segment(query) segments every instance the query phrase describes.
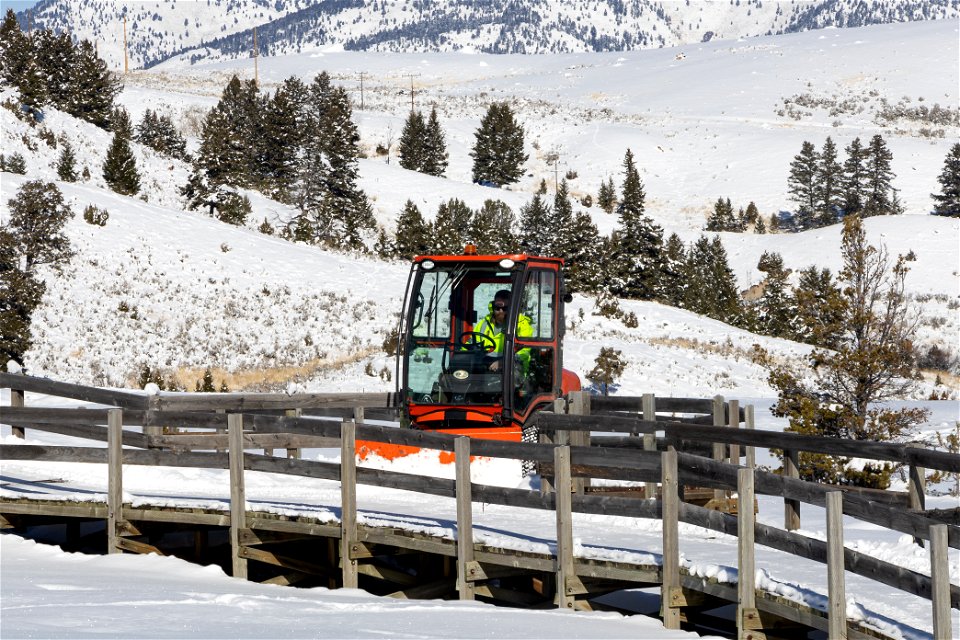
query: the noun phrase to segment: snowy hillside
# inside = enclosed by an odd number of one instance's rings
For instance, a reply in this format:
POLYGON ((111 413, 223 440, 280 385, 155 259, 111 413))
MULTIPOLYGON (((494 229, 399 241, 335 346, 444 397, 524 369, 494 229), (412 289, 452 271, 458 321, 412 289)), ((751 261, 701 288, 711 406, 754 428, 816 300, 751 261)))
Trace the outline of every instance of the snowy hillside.
MULTIPOLYGON (((322 69, 353 90, 359 69, 368 74, 362 111, 354 91, 355 117, 368 158, 360 162, 360 185, 370 197, 380 224, 390 230, 405 200, 411 197, 429 218, 440 203, 457 196, 476 208, 487 198, 500 198, 517 212, 544 178, 552 187, 553 168, 543 161, 547 149, 561 152, 560 171, 574 170, 573 195, 592 194, 609 175, 619 182, 624 149, 633 149, 646 187, 648 212, 669 232, 694 241, 714 200, 729 196, 738 207, 755 200, 764 216, 792 206, 786 192, 787 166, 803 140, 833 136, 839 146, 880 132, 889 140, 899 193, 910 215, 866 221, 870 240, 898 253, 916 252, 908 284, 923 313, 920 342, 956 347, 960 230, 957 221, 926 215, 945 153, 960 131, 956 125, 943 126, 944 137, 921 135, 919 122, 881 120, 885 102, 957 104, 957 26, 936 22, 818 32, 632 53, 528 57, 449 54, 410 55, 338 52, 260 60, 264 90, 292 74, 309 80, 322 69), (484 105, 492 98, 512 100, 527 131, 528 175, 510 191, 471 185, 469 151, 484 105), (392 159, 410 98, 396 93, 416 71, 418 105, 436 103, 441 113, 451 155, 446 179, 402 170, 392 159), (776 113, 786 98, 805 92, 818 97, 863 96, 863 111, 832 116, 826 109, 804 109, 799 119, 776 113), (374 147, 392 141, 390 157, 376 156, 374 147)), ((50 109, 42 127, 72 142, 91 179, 60 186, 77 215, 68 228, 78 254, 62 278, 47 274, 48 293, 35 318, 36 344, 26 360, 29 372, 88 383, 130 385, 144 364, 176 375, 189 388, 207 365, 233 389, 392 390, 393 365, 380 349, 399 308, 407 266, 296 245, 255 231, 264 219, 275 227, 290 219, 291 209, 250 191, 254 211, 245 230, 225 225, 198 212, 185 212, 179 191, 190 167, 134 143, 134 155, 144 178, 140 199, 121 197, 107 190, 100 171, 110 134, 50 109), (106 209, 111 217, 104 228, 87 225, 78 215, 90 202, 106 209)), ((769 396, 764 371, 747 357, 754 342, 785 359, 807 351, 803 345, 758 336, 657 303, 623 302, 640 320, 637 329, 594 315, 593 299, 578 297, 568 311, 567 365, 582 374, 590 369, 601 345, 622 349, 629 363, 620 393, 769 396)), ((249 64, 235 62, 186 68, 173 64, 127 76, 121 100, 137 123, 147 107, 166 113, 190 136, 232 73, 250 74, 249 64)), ((839 263, 838 226, 797 234, 720 234, 742 289, 760 281, 757 262, 763 251, 777 251, 795 272, 811 264, 836 270, 839 263)), ((1 108, 3 151, 26 157, 27 177, 3 174, 0 217, 19 186, 32 176, 54 181, 58 150, 1 108)), ((617 225, 615 216, 580 204, 607 234, 617 225)))
POLYGON ((114 69, 123 69, 124 16, 130 68, 150 67, 178 53, 191 62, 250 57, 254 49, 254 28, 257 32, 256 49, 265 56, 314 51, 334 46, 352 50, 421 52, 430 51, 480 51, 492 53, 553 53, 595 51, 625 51, 816 29, 957 18, 958 0, 811 0, 712 2, 678 2, 666 0, 641 0, 628 3, 605 0, 519 0, 476 3, 429 0, 347 0, 319 3, 302 0, 237 0, 130 2, 119 0, 43 0, 32 13, 32 24, 56 30, 64 30, 98 43, 102 55, 114 69))

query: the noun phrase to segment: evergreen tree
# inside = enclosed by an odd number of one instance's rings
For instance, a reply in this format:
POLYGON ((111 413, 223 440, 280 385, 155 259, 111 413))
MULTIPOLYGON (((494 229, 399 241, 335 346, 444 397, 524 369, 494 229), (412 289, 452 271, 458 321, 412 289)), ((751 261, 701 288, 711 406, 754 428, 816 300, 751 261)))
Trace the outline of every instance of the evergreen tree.
POLYGON ((430 243, 430 229, 417 206, 408 199, 398 219, 394 247, 395 256, 409 261, 416 255, 423 253, 430 243))
POLYGON ((107 153, 103 168, 103 177, 109 187, 114 191, 122 195, 134 195, 140 191, 140 175, 137 169, 135 159, 129 145, 128 139, 118 132, 114 134, 113 139, 107 153))
POLYGON ((960 217, 960 143, 955 143, 945 158, 943 169, 938 179, 942 189, 939 194, 930 194, 935 203, 934 210, 935 215, 954 217, 960 217))
POLYGON ((122 136, 129 141, 134 139, 134 132, 131 119, 128 111, 122 106, 117 106, 112 109, 109 115, 109 130, 118 135, 122 136))
POLYGON ((22 175, 26 175, 26 161, 22 154, 18 153, 12 153, 5 161, 3 169, 10 173, 22 175))
POLYGON ((764 252, 761 257, 757 267, 762 273, 766 274, 762 284, 763 292, 756 305, 756 327, 758 331, 766 335, 788 338, 794 335, 794 319, 796 311, 791 304, 791 297, 787 282, 790 271, 785 268, 782 258, 778 253, 764 252))
POLYGON ((793 201, 797 203, 798 207, 796 214, 797 224, 800 229, 806 229, 811 228, 818 207, 819 197, 819 187, 817 183, 819 168, 819 156, 812 143, 804 141, 800 152, 790 164, 790 172, 788 180, 788 190, 793 201))
POLYGON ((623 373, 627 364, 622 357, 622 352, 611 347, 601 347, 600 353, 595 361, 595 366, 587 375, 587 379, 594 383, 601 391, 604 396, 609 395, 609 390, 616 382, 623 373))
POLYGON ((583 212, 577 212, 574 217, 568 233, 569 238, 577 238, 577 242, 573 243, 565 256, 564 271, 568 289, 574 291, 595 292, 599 290, 603 281, 602 271, 607 254, 605 249, 606 239, 601 237, 599 232, 590 215, 583 212))
POLYGON ((42 299, 46 286, 31 272, 23 269, 19 251, 20 247, 13 233, 5 227, 0 227, 0 371, 7 371, 7 362, 14 361, 23 367, 25 354, 32 345, 31 316, 42 299))
POLYGON ((549 255, 566 259, 573 251, 580 239, 572 235, 572 229, 574 217, 569 195, 567 180, 563 178, 555 194, 553 208, 547 221, 548 227, 548 236, 550 240, 547 250, 549 255))
POLYGON ((217 218, 224 222, 238 226, 243 226, 252 212, 252 207, 248 196, 239 194, 234 191, 229 191, 225 189, 223 194, 218 197, 219 205, 217 208, 217 218))
POLYGON ((551 245, 551 236, 549 232, 549 223, 550 211, 538 192, 530 202, 520 209, 520 229, 519 236, 520 244, 525 252, 532 255, 547 256, 551 245))
POLYGON ((422 113, 418 111, 411 110, 404 124, 400 137, 398 153, 400 166, 406 169, 419 172, 423 170, 425 163, 425 151, 424 147, 426 135, 426 126, 422 113))
POLYGON ((756 232, 756 226, 759 220, 762 224, 762 218, 756 205, 752 200, 748 205, 745 211, 743 211, 740 217, 740 223, 741 231, 745 231, 748 227, 753 226, 756 232))
POLYGON ((797 310, 798 316, 794 326, 793 339, 821 347, 833 349, 838 345, 841 317, 839 311, 841 305, 839 288, 835 283, 829 269, 818 270, 814 265, 800 271, 797 284, 793 292, 791 306, 797 310))
POLYGON ((659 299, 664 302, 673 306, 680 307, 684 305, 685 290, 687 285, 687 258, 686 249, 681 239, 676 233, 672 233, 665 242, 664 249, 664 264, 660 284, 659 299))
POLYGON ((838 213, 843 209, 842 187, 843 171, 837 159, 837 150, 832 138, 828 136, 820 153, 817 180, 819 191, 819 200, 816 218, 816 226, 829 226, 837 221, 838 213))
POLYGON ((475 134, 476 141, 470 156, 474 159, 472 175, 473 182, 483 184, 488 183, 498 187, 517 182, 523 174, 523 165, 529 157, 523 152, 524 136, 524 129, 515 119, 509 104, 505 102, 495 102, 490 105, 475 134))
POLYGON ((48 99, 45 74, 37 62, 31 37, 23 33, 12 9, 8 9, 0 28, 0 77, 5 83, 16 87, 20 94, 20 115, 39 120, 42 116, 42 108, 48 99))
POLYGON ((635 166, 632 152, 628 149, 625 155, 624 164, 625 175, 621 199, 617 208, 620 226, 613 239, 613 263, 615 274, 611 280, 611 291, 619 297, 643 299, 653 299, 657 294, 658 281, 662 268, 662 229, 645 215, 645 194, 639 173, 635 166))
POLYGON ((65 225, 74 214, 64 202, 63 195, 54 183, 36 180, 27 182, 22 185, 13 199, 8 200, 9 216, 4 228, 12 235, 12 240, 18 247, 18 254, 23 258, 24 270, 31 273, 37 265, 50 265, 57 269, 71 258, 73 254, 69 240, 64 231, 65 225))
POLYGON ((517 244, 516 238, 513 232, 514 222, 514 213, 503 201, 487 199, 478 211, 473 215, 470 225, 470 234, 468 239, 472 240, 477 247, 478 253, 483 254, 504 254, 514 250, 517 244))
POLYGON ((866 171, 867 185, 866 199, 862 215, 864 217, 879 215, 890 215, 902 213, 895 200, 895 195, 892 183, 894 176, 891 166, 893 156, 882 137, 878 134, 872 138, 867 151, 866 171))
POLYGON ((847 157, 843 165, 842 188, 843 211, 844 215, 858 215, 862 210, 866 202, 867 180, 865 164, 866 160, 866 153, 858 136, 846 148, 847 157))
POLYGON ((116 97, 123 89, 122 83, 108 70, 106 62, 98 57, 95 47, 88 40, 82 40, 75 48, 74 61, 68 87, 68 95, 64 110, 68 113, 104 129, 108 128, 110 115, 116 97))
POLYGON ((467 240, 466 235, 469 232, 473 213, 465 203, 458 199, 452 199, 439 205, 433 227, 433 235, 434 251, 439 254, 460 254, 467 240))
POLYGON ((708 219, 705 226, 706 231, 720 232, 721 231, 738 231, 740 226, 739 222, 734 216, 732 204, 728 197, 725 202, 722 197, 717 199, 712 213, 708 219))
POLYGON ((424 160, 422 166, 422 172, 433 176, 440 177, 444 175, 449 162, 445 134, 439 122, 435 105, 431 110, 426 126, 423 144, 423 152, 424 160))
POLYGON ((135 141, 145 145, 164 155, 183 160, 187 159, 186 142, 176 129, 169 117, 147 109, 136 129, 135 141))
POLYGON ((33 56, 42 73, 49 103, 61 110, 68 111, 71 98, 72 75, 76 66, 76 50, 68 32, 55 33, 45 29, 39 29, 32 32, 28 37, 31 42, 33 56))
POLYGON ((612 176, 606 181, 602 181, 598 194, 597 203, 605 212, 609 213, 613 212, 617 202, 617 197, 616 190, 612 176))
POLYGON ((288 78, 267 102, 263 118, 263 139, 261 143, 260 173, 264 188, 272 198, 285 203, 292 202, 299 165, 299 155, 303 134, 303 121, 302 116, 306 94, 306 89, 302 82, 295 78, 288 78))
MULTIPOLYGON (((832 351, 816 349, 807 357, 815 376, 811 385, 802 376, 782 365, 768 364, 771 385, 779 390, 779 399, 773 410, 775 415, 789 418, 790 424, 787 430, 805 434, 849 439, 881 441, 902 438, 917 424, 926 419, 929 412, 923 409, 888 409, 876 405, 888 400, 905 397, 915 387, 913 337, 917 326, 904 291, 904 281, 907 271, 905 259, 902 255, 892 264, 884 247, 877 248, 868 244, 859 216, 845 217, 841 248, 843 263, 838 311, 840 331, 832 351)), ((816 454, 800 454, 801 475, 814 480, 886 488, 893 467, 869 465, 862 469, 847 469, 848 458, 831 458, 816 454)))
POLYGON ((62 180, 68 182, 76 182, 78 175, 76 169, 76 160, 74 151, 72 145, 66 140, 61 141, 61 152, 56 167, 58 177, 62 180))
POLYGON ((686 271, 688 281, 684 296, 684 307, 700 314, 737 326, 744 324, 745 314, 733 274, 729 266, 726 253, 718 236, 711 240, 702 235, 689 250, 686 271))
POLYGON ((758 216, 755 223, 754 228, 754 232, 757 234, 767 234, 767 229, 762 216, 758 216))

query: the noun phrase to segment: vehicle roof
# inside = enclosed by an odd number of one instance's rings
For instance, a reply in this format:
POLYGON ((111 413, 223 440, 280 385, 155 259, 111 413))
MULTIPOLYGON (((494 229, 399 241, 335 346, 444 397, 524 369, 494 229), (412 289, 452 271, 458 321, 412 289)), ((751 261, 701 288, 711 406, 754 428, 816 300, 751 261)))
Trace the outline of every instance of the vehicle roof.
POLYGON ((431 260, 438 263, 472 263, 495 262, 505 259, 510 259, 517 263, 524 262, 547 262, 562 265, 564 259, 552 257, 537 256, 524 253, 519 254, 497 254, 499 255, 485 254, 481 255, 475 254, 447 255, 418 255, 413 258, 413 263, 418 263, 427 260, 431 260))

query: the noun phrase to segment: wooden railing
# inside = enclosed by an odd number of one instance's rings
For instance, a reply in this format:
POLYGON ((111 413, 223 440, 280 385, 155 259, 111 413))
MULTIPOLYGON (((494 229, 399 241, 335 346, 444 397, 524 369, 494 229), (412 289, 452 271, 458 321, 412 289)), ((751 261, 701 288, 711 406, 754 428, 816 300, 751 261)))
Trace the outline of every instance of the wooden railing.
MULTIPOLYGON (((14 389, 11 406, 3 408, 2 423, 106 442, 106 448, 0 444, 0 459, 104 463, 109 466, 108 511, 109 552, 137 548, 124 532, 131 530, 122 513, 122 464, 230 469, 231 508, 230 527, 234 575, 245 576, 248 555, 241 541, 248 515, 243 510, 244 470, 249 470, 341 481, 342 513, 339 531, 344 586, 356 586, 357 566, 356 483, 367 484, 457 499, 459 597, 469 599, 484 574, 474 557, 471 503, 475 502, 549 510, 556 513, 557 604, 568 608, 585 589, 573 566, 572 512, 663 519, 663 618, 668 628, 678 628, 684 601, 683 588, 691 585, 680 576, 678 524, 684 522, 738 537, 738 626, 743 637, 759 624, 753 566, 755 543, 828 565, 830 603, 829 632, 835 638, 845 629, 843 569, 931 601, 934 637, 951 637, 950 608, 960 608, 960 588, 949 583, 947 549, 960 549, 960 528, 862 495, 753 469, 750 448, 761 447, 836 454, 848 453, 847 442, 729 427, 752 422, 752 406, 741 409, 735 401, 619 398, 612 400, 576 395, 567 404, 576 413, 563 413, 563 402, 537 420, 541 432, 556 442, 515 443, 459 438, 442 434, 363 424, 358 414, 387 407, 387 395, 313 394, 292 401, 350 412, 342 421, 246 412, 244 406, 281 411, 296 410, 273 396, 259 403, 249 393, 222 400, 219 406, 235 413, 155 409, 150 407, 199 407, 199 397, 193 401, 90 388, 0 373, 0 385, 14 389), (927 576, 843 547, 840 515, 844 514, 910 535, 929 544, 931 575, 927 576), (356 439, 456 452, 456 481, 356 467, 354 454, 356 439), (470 455, 534 461, 550 469, 553 493, 472 484, 469 480, 470 455), (791 531, 754 522, 753 494, 757 493, 827 508, 827 541, 812 539, 791 531), (591 494, 576 486, 577 479, 604 478, 660 485, 659 498, 646 500, 591 494), (737 517, 685 503, 680 498, 683 484, 738 492, 737 517), (23 390, 97 402, 127 403, 132 409, 66 409, 22 407, 23 390), (340 447, 341 464, 246 453, 245 449, 340 447), (710 445, 718 460, 682 452, 688 440, 710 445), (704 418, 656 419, 658 412, 704 413, 717 426, 697 424, 704 418), (160 424, 182 429, 220 429, 226 433, 162 434, 160 424), (721 460, 742 458, 730 445, 747 447, 747 467, 721 460), (641 415, 595 415, 597 411, 632 411, 639 405, 641 415), (589 436, 593 432, 641 435, 645 438, 589 436), (123 429, 125 425, 142 427, 142 433, 123 429)), ((857 442, 856 455, 960 473, 960 459, 949 454, 887 444, 857 442)))

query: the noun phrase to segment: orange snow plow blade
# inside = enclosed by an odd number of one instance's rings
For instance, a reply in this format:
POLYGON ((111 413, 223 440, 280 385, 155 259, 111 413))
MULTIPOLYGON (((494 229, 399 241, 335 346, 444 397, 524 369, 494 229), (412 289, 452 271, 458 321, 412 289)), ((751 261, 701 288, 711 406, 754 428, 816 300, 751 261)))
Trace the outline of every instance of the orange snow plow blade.
MULTIPOLYGON (((521 442, 522 432, 518 426, 492 426, 482 427, 428 430, 437 433, 445 433, 460 436, 464 435, 474 438, 514 442, 521 442)), ((377 456, 387 460, 394 460, 419 453, 422 448, 411 446, 358 440, 356 444, 357 458, 362 461, 372 456, 377 456)), ((438 451, 439 462, 443 464, 453 464, 455 460, 455 453, 446 451, 438 451)))

